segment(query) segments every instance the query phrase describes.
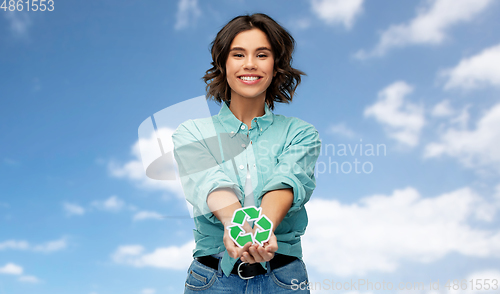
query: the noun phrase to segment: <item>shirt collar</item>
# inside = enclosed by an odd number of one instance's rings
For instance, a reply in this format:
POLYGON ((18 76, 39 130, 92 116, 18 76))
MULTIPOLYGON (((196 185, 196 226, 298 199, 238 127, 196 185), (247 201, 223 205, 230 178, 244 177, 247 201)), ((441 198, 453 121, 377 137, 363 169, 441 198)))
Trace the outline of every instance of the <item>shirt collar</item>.
MULTIPOLYGON (((237 119, 229 108, 230 101, 223 101, 221 109, 218 115, 219 119, 226 130, 230 135, 232 137, 241 130, 241 127, 244 123, 237 119)), ((257 126, 259 133, 263 133, 273 122, 274 118, 274 114, 269 108, 266 102, 265 104, 265 114, 259 117, 255 117, 253 120, 257 122, 257 126)))

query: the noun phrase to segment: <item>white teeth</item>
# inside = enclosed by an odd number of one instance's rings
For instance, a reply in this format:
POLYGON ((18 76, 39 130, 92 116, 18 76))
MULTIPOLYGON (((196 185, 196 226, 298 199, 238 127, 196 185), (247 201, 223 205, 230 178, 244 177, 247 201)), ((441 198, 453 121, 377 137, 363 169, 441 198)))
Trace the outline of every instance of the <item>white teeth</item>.
POLYGON ((251 77, 243 76, 238 77, 243 80, 249 81, 253 81, 259 79, 259 77, 255 76, 251 77))

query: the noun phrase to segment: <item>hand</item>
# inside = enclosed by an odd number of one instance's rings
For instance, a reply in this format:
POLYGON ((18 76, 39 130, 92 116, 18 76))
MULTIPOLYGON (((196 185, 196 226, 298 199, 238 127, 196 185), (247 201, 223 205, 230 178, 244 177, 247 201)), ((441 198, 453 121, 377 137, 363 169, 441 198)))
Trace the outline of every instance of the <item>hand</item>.
MULTIPOLYGON (((229 234, 229 230, 227 228, 226 224, 230 224, 230 222, 228 222, 224 225, 224 229, 223 242, 228 253, 230 257, 235 258, 240 258, 244 252, 247 252, 252 244, 253 243, 249 242, 242 248, 235 244, 233 240, 231 238, 229 234)), ((242 228, 247 232, 252 232, 253 234, 253 230, 246 220, 242 228)))
MULTIPOLYGON (((263 247, 257 244, 254 244, 248 247, 248 250, 245 250, 242 254, 241 261, 251 264, 258 262, 265 262, 270 261, 273 257, 278 248, 277 239, 273 232, 271 230, 271 235, 269 241, 265 243, 263 247)), ((246 248, 250 242, 245 245, 246 248)))

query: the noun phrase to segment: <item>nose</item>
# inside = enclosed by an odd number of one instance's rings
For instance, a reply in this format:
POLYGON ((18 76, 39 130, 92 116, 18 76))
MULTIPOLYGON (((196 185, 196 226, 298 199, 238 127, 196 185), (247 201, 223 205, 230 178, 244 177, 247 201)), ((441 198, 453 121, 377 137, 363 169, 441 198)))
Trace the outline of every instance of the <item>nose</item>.
POLYGON ((256 65, 253 57, 249 55, 245 58, 244 67, 246 69, 255 69, 257 67, 256 65))

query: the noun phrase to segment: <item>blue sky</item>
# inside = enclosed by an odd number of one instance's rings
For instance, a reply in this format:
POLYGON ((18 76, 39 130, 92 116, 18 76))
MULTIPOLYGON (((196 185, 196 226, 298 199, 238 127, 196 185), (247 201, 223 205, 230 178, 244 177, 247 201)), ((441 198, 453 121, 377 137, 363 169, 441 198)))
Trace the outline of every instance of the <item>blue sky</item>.
MULTIPOLYGON (((289 30, 297 42, 293 65, 307 73, 292 104, 276 106, 275 113, 301 118, 317 127, 322 139, 322 153, 316 167, 317 187, 308 205, 309 225, 303 240, 304 259, 312 282, 363 280, 394 283, 394 289, 383 293, 488 293, 470 291, 450 292, 444 287, 447 279, 500 279, 500 167, 500 36, 500 4, 494 0, 318 1, 125 1, 55 1, 55 11, 0 12, 0 294, 38 293, 131 294, 181 293, 193 246, 192 229, 194 225, 177 185, 146 179, 137 147, 137 127, 149 116, 167 107, 206 93, 201 77, 210 66, 209 44, 223 25, 238 14, 265 12, 289 30), (414 291, 396 290, 399 283, 425 282, 426 288, 414 291), (365 151, 378 143, 385 151, 370 155, 365 151), (428 282, 440 280, 440 289, 429 290, 428 282)), ((378 293, 377 289, 361 288, 344 291, 352 294, 378 293)), ((221 106, 209 101, 210 113, 217 114, 221 106)))

